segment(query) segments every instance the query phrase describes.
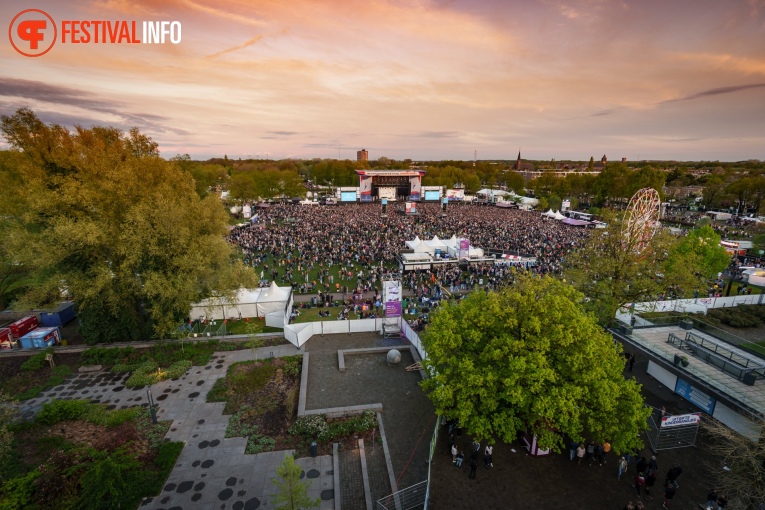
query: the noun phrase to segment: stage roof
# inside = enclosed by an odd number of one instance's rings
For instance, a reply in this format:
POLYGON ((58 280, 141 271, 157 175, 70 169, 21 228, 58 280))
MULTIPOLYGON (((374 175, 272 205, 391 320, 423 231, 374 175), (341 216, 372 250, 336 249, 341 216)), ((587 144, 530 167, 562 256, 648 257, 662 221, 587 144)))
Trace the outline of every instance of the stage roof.
POLYGON ((410 177, 421 176, 425 174, 425 171, 409 170, 356 170, 356 174, 363 176, 406 176, 410 177))

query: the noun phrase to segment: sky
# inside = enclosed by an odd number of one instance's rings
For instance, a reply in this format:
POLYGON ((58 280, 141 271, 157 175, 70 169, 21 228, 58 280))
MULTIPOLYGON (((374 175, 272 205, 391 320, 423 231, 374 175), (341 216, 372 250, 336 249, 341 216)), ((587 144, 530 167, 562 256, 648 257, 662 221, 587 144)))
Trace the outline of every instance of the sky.
POLYGON ((765 158, 765 0, 266 0, 41 0, 2 2, 3 40, 0 44, 0 113, 8 116, 24 105, 33 109, 43 121, 69 126, 111 125, 126 130, 135 126, 158 142, 164 158, 187 153, 194 158, 355 158, 357 149, 367 148, 370 159, 514 159, 520 149, 525 160, 573 159, 646 160, 657 159, 731 161, 765 158), (183 29, 180 44, 67 44, 60 41, 63 20, 125 20, 146 21, 180 21, 183 29), (31 59, 18 53, 9 41, 11 22, 22 9, 43 9, 57 23, 58 39, 48 53, 31 59))

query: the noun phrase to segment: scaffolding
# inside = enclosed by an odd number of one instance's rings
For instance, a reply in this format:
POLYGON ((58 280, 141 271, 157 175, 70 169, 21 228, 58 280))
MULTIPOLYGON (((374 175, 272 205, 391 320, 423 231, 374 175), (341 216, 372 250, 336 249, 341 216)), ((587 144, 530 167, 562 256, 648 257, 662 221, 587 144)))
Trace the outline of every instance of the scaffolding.
POLYGON ((648 426, 647 435, 651 446, 651 450, 655 453, 659 451, 690 446, 695 446, 696 437, 698 433, 699 425, 698 421, 692 424, 669 427, 663 427, 660 420, 658 424, 652 414, 648 419, 648 426))

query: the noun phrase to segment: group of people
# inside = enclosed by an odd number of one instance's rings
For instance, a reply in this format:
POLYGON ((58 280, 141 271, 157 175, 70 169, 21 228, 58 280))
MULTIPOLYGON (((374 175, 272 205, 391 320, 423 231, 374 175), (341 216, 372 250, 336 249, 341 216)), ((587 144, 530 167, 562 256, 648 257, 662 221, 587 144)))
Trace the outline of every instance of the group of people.
MULTIPOLYGON (((372 286, 382 273, 380 263, 394 263, 398 254, 405 249, 405 242, 418 236, 422 239, 456 237, 469 239, 472 246, 509 253, 519 253, 537 257, 537 265, 532 269, 539 273, 560 273, 565 256, 587 237, 589 231, 546 218, 535 212, 498 208, 479 208, 467 205, 452 206, 443 217, 438 204, 421 204, 418 217, 393 214, 382 217, 379 205, 363 204, 339 207, 305 207, 289 204, 279 204, 259 212, 259 223, 232 229, 229 240, 241 249, 247 262, 252 266, 262 268, 263 276, 275 279, 280 276, 284 281, 315 290, 313 280, 308 281, 308 272, 319 266, 323 271, 331 266, 340 266, 346 279, 341 282, 330 281, 330 275, 320 274, 320 285, 327 289, 349 283, 348 287, 355 288, 357 284, 372 286)), ((507 269, 497 270, 487 267, 481 269, 481 274, 470 274, 477 279, 502 279, 511 273, 507 269)), ((450 285, 468 285, 461 274, 452 271, 447 275, 450 285)))

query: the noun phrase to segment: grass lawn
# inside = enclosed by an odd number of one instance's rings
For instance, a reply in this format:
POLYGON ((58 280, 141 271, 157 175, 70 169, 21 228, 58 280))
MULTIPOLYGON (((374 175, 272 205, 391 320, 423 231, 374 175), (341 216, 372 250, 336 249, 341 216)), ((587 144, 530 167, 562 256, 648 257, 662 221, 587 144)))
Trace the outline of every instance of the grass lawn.
MULTIPOLYGON (((341 289, 344 285, 349 287, 349 291, 355 287, 358 280, 356 276, 359 270, 364 270, 360 263, 354 263, 351 268, 355 276, 350 280, 341 280, 339 276, 340 269, 348 270, 350 268, 346 265, 342 266, 338 265, 329 266, 329 272, 334 278, 334 282, 331 286, 330 292, 337 293, 336 284, 339 284, 341 289)), ((269 256, 263 264, 254 267, 254 269, 259 276, 262 270, 264 273, 263 280, 271 281, 271 276, 270 272, 273 270, 278 270, 278 276, 276 280, 277 285, 284 286, 290 282, 280 280, 286 273, 286 267, 278 267, 279 261, 269 256), (263 271, 265 265, 268 265, 268 272, 263 271)), ((319 284, 318 275, 321 267, 317 266, 309 272, 308 282, 317 282, 312 294, 318 294, 319 290, 319 284)), ((294 271, 293 274, 293 281, 299 285, 306 282, 302 275, 294 271)), ((393 269, 397 267, 395 262, 383 264, 386 268, 393 269)), ((298 252, 296 250, 292 255, 296 257, 298 252)), ((326 290, 323 286, 321 290, 326 290)), ((328 268, 324 265, 324 269, 328 268)), ((299 287, 297 292, 299 295, 299 287)))
POLYGON ((244 318, 240 320, 229 321, 226 325, 226 333, 232 335, 252 334, 267 333, 279 333, 283 331, 283 329, 265 326, 265 320, 256 317, 252 318, 249 318, 249 321, 244 318))
POLYGON ((741 344, 740 347, 749 350, 758 354, 765 357, 765 342, 761 342, 759 343, 753 343, 741 344))

